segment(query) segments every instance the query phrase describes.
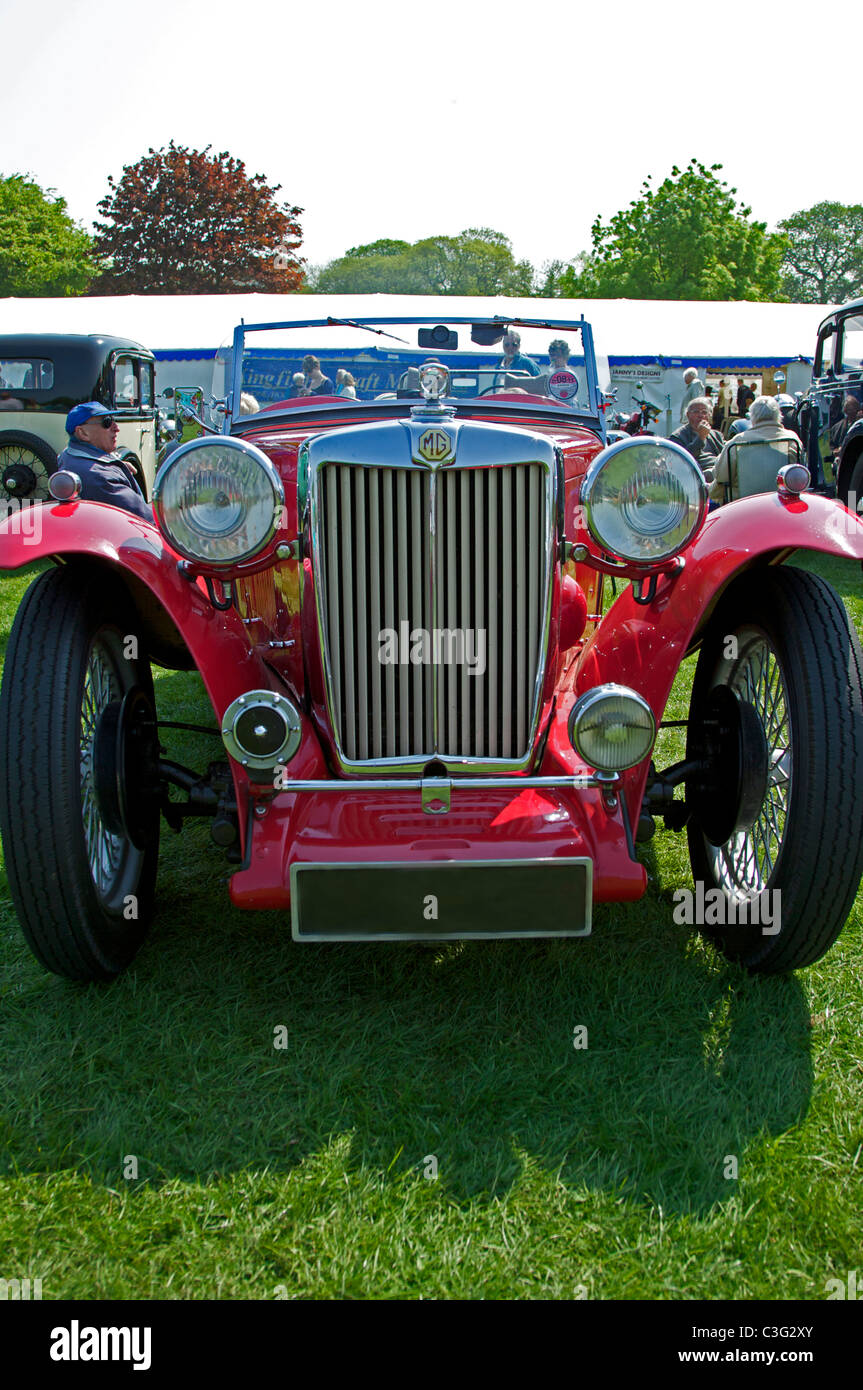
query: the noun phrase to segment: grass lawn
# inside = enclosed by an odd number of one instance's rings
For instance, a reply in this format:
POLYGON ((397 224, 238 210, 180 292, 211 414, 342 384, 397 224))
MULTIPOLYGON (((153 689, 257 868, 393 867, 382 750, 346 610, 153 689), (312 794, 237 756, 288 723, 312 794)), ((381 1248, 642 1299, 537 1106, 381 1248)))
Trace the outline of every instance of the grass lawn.
MULTIPOLYGON (((135 966, 113 986, 76 986, 42 972, 20 938, 0 863, 0 1278, 42 1278, 42 1298, 574 1298, 825 1298, 825 1281, 863 1267, 863 893, 837 945, 820 964, 789 978, 752 980, 672 919, 673 890, 691 883, 684 837, 661 832, 642 850, 651 885, 640 904, 598 908, 590 939, 553 942, 296 946, 279 914, 243 914, 228 906, 225 861, 200 824, 178 837, 163 829, 157 920, 135 966), (577 1024, 588 1028, 586 1050, 572 1046, 577 1024), (287 1047, 273 1047, 278 1027, 287 1028, 287 1047)), ((211 714, 197 677, 164 672, 156 684, 165 717, 206 720, 211 714)), ((797 557, 835 585, 863 629, 863 589, 859 567, 839 560, 797 557)), ((30 576, 0 578, 0 660, 12 618, 30 576)), ((194 766, 213 756, 211 740, 174 733, 169 753, 194 766)), ((685 717, 690 662, 678 680, 668 717, 685 717)))

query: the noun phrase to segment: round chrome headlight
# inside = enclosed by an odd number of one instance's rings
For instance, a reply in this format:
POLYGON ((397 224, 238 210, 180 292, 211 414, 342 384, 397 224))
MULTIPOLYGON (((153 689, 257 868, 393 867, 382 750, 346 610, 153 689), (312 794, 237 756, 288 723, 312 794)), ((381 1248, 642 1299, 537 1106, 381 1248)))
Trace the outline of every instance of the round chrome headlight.
POLYGON ((669 558, 684 548, 701 524, 707 505, 707 489, 703 473, 687 450, 668 439, 635 438, 623 440, 602 451, 590 465, 580 492, 590 532, 603 549, 631 563, 655 564, 669 558))
POLYGON ((619 772, 639 764, 650 752, 656 739, 656 722, 650 706, 638 693, 624 686, 608 683, 588 691, 578 699, 570 714, 568 728, 571 743, 587 765, 603 772, 619 772))
POLYGON ((275 467, 261 450, 240 438, 221 436, 195 439, 173 451, 160 468, 154 484, 153 501, 159 525, 172 547, 187 559, 217 568, 236 566, 258 554, 275 534, 284 504, 284 489, 275 467))

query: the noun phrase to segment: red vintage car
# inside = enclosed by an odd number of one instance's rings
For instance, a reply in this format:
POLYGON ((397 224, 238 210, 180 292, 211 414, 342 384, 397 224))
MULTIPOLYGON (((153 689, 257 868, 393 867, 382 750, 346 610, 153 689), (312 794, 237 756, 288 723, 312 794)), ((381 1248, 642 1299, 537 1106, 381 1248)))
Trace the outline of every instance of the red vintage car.
POLYGON ((226 360, 225 399, 204 436, 174 449, 158 471, 152 525, 113 507, 77 500, 78 479, 58 473, 34 534, 13 514, 0 524, 0 570, 52 558, 24 596, 8 643, 0 704, 0 826, 15 909, 30 947, 48 969, 82 980, 115 977, 139 950, 153 906, 161 816, 177 827, 189 816, 209 816, 214 840, 234 866, 230 897, 239 908, 289 910, 296 942, 579 936, 591 931, 593 905, 640 898, 647 879, 635 849, 660 819, 689 837, 692 919, 728 957, 759 973, 784 972, 817 960, 839 936, 863 873, 863 707, 861 646, 840 599, 824 581, 783 563, 801 547, 863 561, 863 522, 837 502, 805 491, 806 469, 778 468, 775 488, 708 512, 704 474, 680 446, 652 435, 606 445, 603 396, 586 321, 435 319, 295 322, 238 328, 226 360), (212 705, 224 760, 191 770, 163 757, 150 663, 200 672, 212 705), (651 755, 682 659, 699 648, 682 760, 661 769, 651 755), (547 339, 564 334, 570 349, 566 367, 549 363, 547 339), (602 603, 607 577, 624 582, 613 604, 602 603))

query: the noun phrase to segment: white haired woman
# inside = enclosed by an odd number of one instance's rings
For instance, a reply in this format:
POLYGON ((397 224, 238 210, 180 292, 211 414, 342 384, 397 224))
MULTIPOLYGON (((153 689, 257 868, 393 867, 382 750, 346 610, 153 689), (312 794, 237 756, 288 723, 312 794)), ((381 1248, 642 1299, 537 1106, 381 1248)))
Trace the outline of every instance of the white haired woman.
POLYGON ((737 435, 726 443, 717 459, 709 495, 713 502, 720 503, 724 500, 727 485, 733 498, 740 490, 738 472, 739 450, 730 446, 740 444, 744 438, 748 447, 749 442, 762 442, 766 443, 787 440, 795 442, 799 452, 796 459, 792 448, 789 452, 789 462, 804 462, 805 457, 802 442, 795 432, 784 427, 779 404, 775 397, 762 395, 755 398, 749 409, 749 428, 741 435, 737 435))

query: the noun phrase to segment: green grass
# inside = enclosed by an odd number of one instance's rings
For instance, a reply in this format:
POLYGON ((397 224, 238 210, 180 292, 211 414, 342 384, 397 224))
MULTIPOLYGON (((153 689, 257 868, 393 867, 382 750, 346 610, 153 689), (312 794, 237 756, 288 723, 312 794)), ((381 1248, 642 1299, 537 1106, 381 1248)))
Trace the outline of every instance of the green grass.
MULTIPOLYGON (((581 1287, 593 1298, 824 1298, 826 1280, 863 1266, 863 941, 863 894, 840 940, 824 961, 792 978, 752 980, 672 919, 672 892, 690 881, 684 837, 661 833, 643 851, 651 882, 641 903, 597 909, 593 936, 582 941, 300 947, 279 914, 242 914, 227 903, 226 865, 201 825, 176 838, 164 829, 157 920, 136 965, 114 985, 79 987, 43 973, 23 945, 0 871, 0 1277, 42 1277, 44 1298, 486 1297, 571 1298, 581 1287), (574 1026, 588 1027, 588 1049, 573 1049, 574 1026), (272 1046, 279 1025, 288 1028, 287 1049, 272 1046), (129 1154, 137 1158, 138 1178, 123 1176, 129 1154), (423 1176, 430 1155, 437 1159, 438 1178, 423 1176), (732 1155, 740 1174, 725 1177, 732 1155)), ((206 719, 210 712, 197 677, 164 672, 157 683, 162 714, 206 719)), ((797 559, 833 581, 863 629, 860 569, 837 559, 797 559)), ((0 657, 28 575, 0 579, 0 657)), ((213 750, 204 739, 177 734, 170 754, 199 766, 213 750)), ((691 669, 682 671, 667 717, 684 717, 691 669)))

